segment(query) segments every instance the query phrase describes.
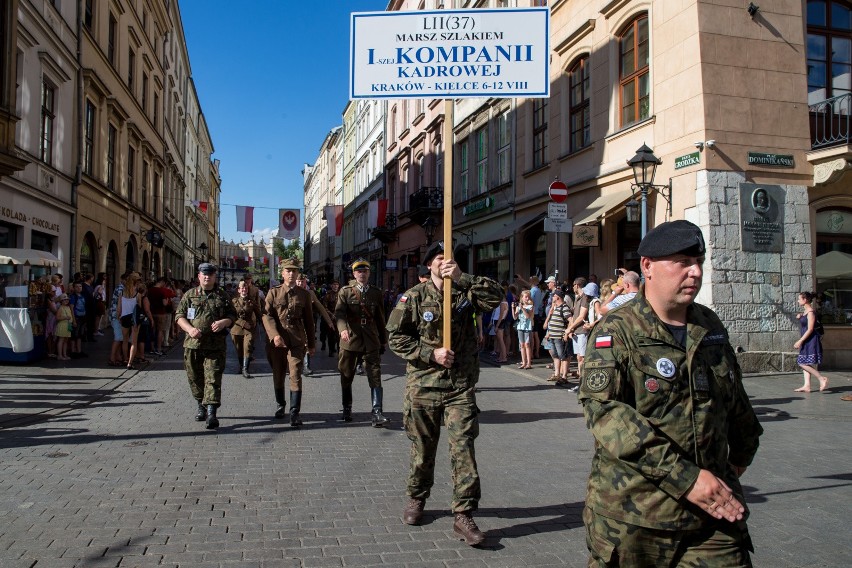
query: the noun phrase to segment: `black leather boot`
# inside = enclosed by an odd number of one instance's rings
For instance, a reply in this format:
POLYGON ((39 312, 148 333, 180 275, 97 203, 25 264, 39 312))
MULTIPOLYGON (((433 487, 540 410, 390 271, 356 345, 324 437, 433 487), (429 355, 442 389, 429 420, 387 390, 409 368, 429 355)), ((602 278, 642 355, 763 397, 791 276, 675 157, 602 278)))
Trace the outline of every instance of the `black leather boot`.
POLYGON ((217 409, 213 404, 207 406, 207 422, 206 429, 217 429, 219 425, 219 422, 216 416, 217 409))
POLYGON ((276 402, 278 403, 278 407, 274 415, 274 419, 282 419, 286 414, 286 405, 284 389, 275 389, 274 391, 276 402))
POLYGON ((299 417, 300 408, 302 395, 301 391, 290 391, 290 403, 291 407, 290 412, 290 427, 297 428, 303 424, 299 417))
POLYGON ((377 388, 371 388, 372 402, 372 427, 379 428, 383 427, 391 421, 383 415, 382 403, 383 399, 383 388, 379 387, 377 388))
POLYGON ((353 396, 352 393, 352 386, 350 385, 342 388, 343 419, 346 422, 352 422, 352 412, 351 412, 353 396))
POLYGON ((202 402, 198 402, 198 407, 197 412, 195 416, 195 421, 204 421, 207 416, 207 411, 205 407, 202 402))

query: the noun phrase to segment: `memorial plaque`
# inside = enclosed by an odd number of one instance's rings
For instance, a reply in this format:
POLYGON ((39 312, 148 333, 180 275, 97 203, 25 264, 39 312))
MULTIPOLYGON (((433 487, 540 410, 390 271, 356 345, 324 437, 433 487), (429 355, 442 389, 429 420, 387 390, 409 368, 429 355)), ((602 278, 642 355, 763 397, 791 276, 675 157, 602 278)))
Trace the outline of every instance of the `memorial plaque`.
POLYGON ((783 228, 785 191, 781 186, 746 183, 740 183, 740 211, 741 233, 741 247, 743 251, 756 252, 783 252, 784 244, 783 228))

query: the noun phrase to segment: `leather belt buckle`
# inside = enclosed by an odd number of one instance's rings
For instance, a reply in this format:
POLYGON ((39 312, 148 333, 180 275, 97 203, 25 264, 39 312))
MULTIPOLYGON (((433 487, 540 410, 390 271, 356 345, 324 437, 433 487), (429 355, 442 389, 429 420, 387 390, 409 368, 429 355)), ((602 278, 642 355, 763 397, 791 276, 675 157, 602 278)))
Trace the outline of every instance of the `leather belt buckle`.
POLYGON ((366 318, 362 318, 361 321, 361 325, 363 326, 367 324, 367 322, 366 318))

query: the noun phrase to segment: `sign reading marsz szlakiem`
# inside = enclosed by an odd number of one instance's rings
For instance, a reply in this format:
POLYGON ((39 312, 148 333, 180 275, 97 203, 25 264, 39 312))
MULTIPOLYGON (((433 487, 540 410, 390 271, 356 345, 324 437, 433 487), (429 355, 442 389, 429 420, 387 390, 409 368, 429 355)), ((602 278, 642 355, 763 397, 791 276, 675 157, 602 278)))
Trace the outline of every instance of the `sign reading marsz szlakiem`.
POLYGON ((350 60, 350 99, 381 98, 549 97, 549 8, 530 8, 525 9, 490 9, 355 13, 351 14, 350 60))

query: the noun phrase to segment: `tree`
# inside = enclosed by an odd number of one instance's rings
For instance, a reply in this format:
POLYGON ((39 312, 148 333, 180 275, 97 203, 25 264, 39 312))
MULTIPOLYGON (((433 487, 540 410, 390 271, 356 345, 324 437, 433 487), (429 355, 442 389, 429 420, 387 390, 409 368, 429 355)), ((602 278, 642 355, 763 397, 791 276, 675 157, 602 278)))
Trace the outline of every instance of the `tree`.
POLYGON ((275 256, 281 259, 286 258, 298 258, 301 264, 304 258, 304 251, 299 238, 291 240, 286 246, 284 243, 283 239, 273 239, 273 249, 275 256))

